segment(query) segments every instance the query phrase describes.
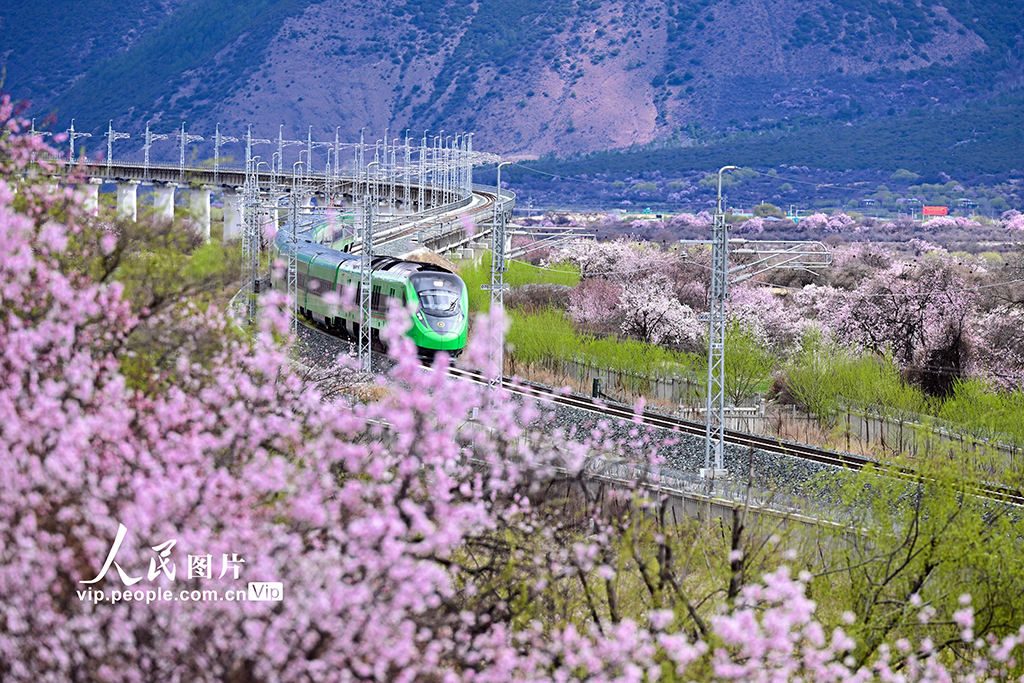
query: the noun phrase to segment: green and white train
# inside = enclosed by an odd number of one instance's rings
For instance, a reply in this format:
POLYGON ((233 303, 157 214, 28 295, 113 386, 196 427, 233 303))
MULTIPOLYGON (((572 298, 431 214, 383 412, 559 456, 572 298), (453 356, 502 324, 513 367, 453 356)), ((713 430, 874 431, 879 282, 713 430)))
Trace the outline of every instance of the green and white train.
MULTIPOLYGON (((374 339, 385 324, 389 310, 394 304, 413 310, 409 335, 421 355, 428 356, 441 351, 457 356, 466 345, 468 330, 468 298, 465 284, 459 276, 439 266, 404 260, 388 256, 377 256, 372 259, 371 323, 374 339)), ((361 258, 320 243, 329 227, 325 222, 304 229, 297 234, 296 248, 298 309, 325 328, 355 337, 359 334, 359 295, 361 258), (345 308, 324 301, 324 295, 331 291, 340 297, 350 288, 355 294, 353 307, 345 308)), ((274 257, 285 258, 292 248, 292 235, 286 227, 276 235, 272 251, 274 257)), ((281 291, 286 290, 285 273, 274 267, 273 287, 281 291)))

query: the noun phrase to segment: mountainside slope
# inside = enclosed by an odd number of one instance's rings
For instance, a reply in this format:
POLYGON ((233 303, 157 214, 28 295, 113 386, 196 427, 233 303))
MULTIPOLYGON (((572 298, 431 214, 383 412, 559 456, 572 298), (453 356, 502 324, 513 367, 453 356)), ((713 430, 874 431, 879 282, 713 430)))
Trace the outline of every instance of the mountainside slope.
MULTIPOLYGON (((374 138, 412 128, 412 135, 473 132, 476 147, 519 156, 587 152, 664 140, 683 146, 737 134, 791 131, 828 123, 946 111, 1020 87, 1024 78, 1024 7, 988 0, 893 1, 845 0, 631 0, 623 3, 595 0, 477 0, 467 5, 446 0, 256 0, 166 0, 152 3, 131 21, 105 16, 81 20, 88 28, 74 41, 59 40, 53 30, 7 29, 26 18, 28 10, 1 9, 2 57, 10 68, 7 89, 35 101, 37 115, 57 108, 62 128, 72 116, 99 132, 110 117, 125 130, 140 130, 148 119, 172 128, 187 120, 191 130, 210 129, 217 123, 237 134, 249 123, 266 136, 283 123, 286 136, 332 137, 337 127, 343 139, 356 139, 364 126, 374 138), (103 60, 74 46, 84 41, 127 47, 103 60), (52 63, 27 67, 28 53, 45 54, 52 63)), ((96 0, 76 5, 79 16, 90 16, 104 4, 96 0)))

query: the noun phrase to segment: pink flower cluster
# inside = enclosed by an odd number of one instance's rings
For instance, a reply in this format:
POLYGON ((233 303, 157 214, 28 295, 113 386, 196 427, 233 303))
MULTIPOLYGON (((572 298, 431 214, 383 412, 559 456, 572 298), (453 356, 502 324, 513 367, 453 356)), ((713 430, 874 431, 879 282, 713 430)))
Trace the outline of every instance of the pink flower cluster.
MULTIPOLYGON (((280 339, 288 334, 287 306, 269 295, 252 339, 231 332, 216 309, 185 308, 183 317, 197 336, 214 335, 223 345, 202 361, 185 342, 173 356, 154 364, 151 391, 129 389, 119 368, 138 323, 121 297, 121 286, 96 283, 62 264, 70 236, 84 239, 91 229, 72 196, 26 174, 36 143, 4 134, 0 138, 0 296, 0 482, 0 676, 5 681, 448 681, 644 681, 670 673, 721 681, 945 681, 950 675, 925 639, 905 651, 899 673, 888 652, 862 668, 847 662, 853 641, 839 630, 827 637, 806 594, 806 580, 781 569, 745 587, 737 603, 713 619, 704 639, 685 632, 676 613, 659 608, 639 620, 582 618, 515 620, 496 585, 468 570, 472 544, 496 529, 540 536, 545 520, 532 516, 531 497, 554 470, 578 475, 586 452, 603 448, 603 436, 584 444, 534 432, 538 408, 447 377, 444 357, 425 370, 402 335, 402 317, 394 316, 387 332, 396 364, 379 402, 329 401, 300 377, 280 339), (251 581, 283 584, 283 599, 273 602, 222 599, 251 581), (207 557, 230 572, 194 572, 189 556, 207 557), (180 599, 182 591, 216 593, 221 599, 180 599), (130 588, 146 599, 123 598, 130 588), (149 600, 158 591, 172 599, 149 600)), ((1000 640, 971 640, 972 614, 966 604, 954 617, 964 636, 969 675, 980 681, 1012 658, 1023 641, 1019 632, 1000 640)), ((609 582, 615 571, 599 559, 610 544, 607 534, 597 534, 557 554, 563 572, 580 571, 609 582)), ((468 359, 481 364, 487 356, 486 338, 467 349, 468 359)))
POLYGON ((947 229, 974 229, 980 227, 980 224, 972 219, 960 216, 935 216, 922 223, 923 228, 940 230, 947 229))
POLYGON ((680 301, 673 290, 673 283, 666 273, 674 264, 674 259, 660 250, 656 245, 620 239, 612 242, 580 241, 574 242, 552 253, 550 263, 568 261, 580 268, 582 281, 570 294, 569 316, 575 323, 598 328, 616 323, 622 333, 650 343, 695 346, 703 334, 692 310, 680 301))
POLYGON ((1000 220, 1005 228, 1012 233, 1024 232, 1024 214, 1015 210, 1010 210, 1003 213, 1000 220))
POLYGON ((668 227, 672 228, 695 227, 699 228, 711 226, 712 221, 712 216, 706 211, 702 211, 695 214, 682 213, 674 216, 668 221, 668 227))
POLYGON ((843 232, 851 228, 855 222, 851 217, 844 213, 835 213, 831 215, 827 215, 822 213, 816 213, 800 220, 800 225, 805 226, 811 230, 830 233, 838 233, 843 232))

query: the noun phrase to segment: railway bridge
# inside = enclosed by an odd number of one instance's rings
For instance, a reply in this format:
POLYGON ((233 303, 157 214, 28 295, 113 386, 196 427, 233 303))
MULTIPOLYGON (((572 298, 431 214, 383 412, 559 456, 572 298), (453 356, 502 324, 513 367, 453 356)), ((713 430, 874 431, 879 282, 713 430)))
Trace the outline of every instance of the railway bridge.
MULTIPOLYGON (((223 240, 244 237, 247 214, 262 225, 286 223, 293 209, 304 214, 332 215, 340 224, 353 221, 356 206, 367 200, 373 205, 375 248, 385 248, 392 241, 404 240, 435 251, 454 250, 486 235, 492 222, 500 216, 510 219, 516 197, 509 191, 472 184, 472 167, 497 163, 498 156, 472 150, 472 134, 428 138, 424 135, 419 146, 411 146, 409 137, 377 140, 376 144, 352 143, 313 141, 311 132, 305 141, 285 140, 280 131, 277 140, 254 138, 250 130, 242 137, 225 137, 216 129, 211 159, 203 164, 185 163, 186 152, 197 155, 196 143, 205 138, 185 132, 158 135, 145 128, 142 160, 114 155, 114 142, 131 135, 107 130, 107 156, 97 160, 74 154, 76 140, 91 135, 74 130, 74 123, 68 131, 69 149, 66 157, 49 159, 56 180, 75 183, 85 192, 87 209, 98 212, 101 189, 116 188, 116 214, 123 219, 138 220, 141 189, 151 195, 153 216, 158 220, 173 220, 175 206, 185 194, 193 228, 207 241, 211 235, 211 202, 218 197, 223 205, 223 240), (179 163, 150 162, 149 153, 154 140, 176 136, 179 140, 179 163), (245 166, 221 164, 221 146, 230 142, 245 143, 245 166), (254 145, 276 143, 277 150, 266 159, 252 153, 254 145), (296 144, 302 147, 295 162, 288 166, 285 148, 296 144), (470 221, 479 231, 466 229, 470 221), (316 169, 319 155, 323 170, 316 169)), ((33 129, 32 135, 48 135, 33 129)))

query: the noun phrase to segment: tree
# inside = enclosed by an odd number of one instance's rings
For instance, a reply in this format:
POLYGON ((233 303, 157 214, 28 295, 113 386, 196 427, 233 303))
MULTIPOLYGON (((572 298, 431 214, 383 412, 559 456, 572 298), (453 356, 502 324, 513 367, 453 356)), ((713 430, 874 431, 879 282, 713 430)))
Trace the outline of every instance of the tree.
POLYGON ((769 216, 773 216, 781 218, 785 218, 785 214, 783 211, 773 204, 765 202, 754 206, 752 211, 755 217, 762 218, 769 216))
POLYGON ((567 261, 579 267, 581 279, 602 278, 618 282, 630 280, 663 270, 671 261, 656 245, 645 243, 637 243, 623 238, 608 242, 599 242, 592 240, 577 240, 553 252, 546 265, 567 261))
POLYGON ((835 309, 828 322, 842 340, 858 344, 878 354, 891 351, 896 362, 910 371, 925 390, 935 395, 948 395, 956 379, 961 376, 967 362, 969 317, 974 311, 975 294, 967 289, 959 275, 948 263, 926 264, 917 269, 900 264, 879 272, 863 283, 835 309))
POLYGON ((610 326, 615 327, 620 326, 622 317, 621 306, 622 284, 602 278, 593 278, 583 281, 570 292, 568 312, 574 323, 595 330, 604 330, 610 326))
POLYGON ((727 326, 725 344, 725 389, 727 395, 737 407, 745 399, 758 394, 769 378, 774 364, 774 359, 756 333, 751 327, 733 321, 727 326))
POLYGON ((755 285, 749 281, 730 288, 728 304, 728 312, 730 316, 752 332, 772 353, 781 357, 793 350, 797 345, 805 329, 814 323, 812 319, 806 318, 798 307, 789 305, 787 300, 775 294, 766 287, 755 285))
MULTIPOLYGON (((0 106, 0 229, 4 316, 0 316, 0 449, 0 676, 6 681, 149 681, 445 680, 474 682, 520 680, 751 680, 757 671, 783 679, 855 681, 898 664, 880 650, 859 670, 844 659, 857 644, 832 626, 806 595, 810 577, 777 566, 782 543, 750 532, 723 534, 674 522, 664 499, 623 489, 603 491, 586 470, 597 452, 649 467, 660 466, 659 444, 641 430, 614 440, 607 425, 581 431, 578 442, 539 420, 538 406, 447 378, 445 357, 424 369, 394 315, 386 331, 396 362, 378 402, 339 398, 330 403, 298 375, 288 354, 288 302, 270 292, 251 338, 232 331, 222 315, 182 302, 180 323, 219 340, 214 352, 200 355, 187 346, 157 362, 153 373, 174 372, 173 382, 130 388, 121 367, 136 318, 117 278, 95 280, 68 251, 69 238, 89 226, 73 192, 53 191, 27 161, 39 143, 11 135, 20 128, 5 101, 0 106), (283 584, 282 600, 240 601, 227 597, 251 582, 283 584)), ((1000 639, 963 653, 979 676, 1020 673, 1008 660, 1021 642, 1011 610, 990 623, 1000 639)), ((923 669, 907 666, 909 682, 936 680, 947 669, 912 632, 923 669)), ((1020 531, 1003 525, 988 538, 999 553, 1013 550, 1020 531)), ((487 344, 473 341, 466 360, 481 364, 488 356, 487 344)))
POLYGON ((619 303, 624 318, 621 327, 623 333, 649 343, 657 345, 680 345, 693 348, 704 333, 692 310, 678 301, 671 293, 671 284, 665 277, 657 278, 652 277, 622 287, 619 303))
POLYGON ((835 540, 843 549, 811 570, 821 572, 821 580, 836 611, 849 610, 858 617, 849 634, 858 642, 851 650, 854 666, 862 666, 886 650, 900 659, 911 656, 907 643, 927 639, 927 651, 970 657, 975 634, 1024 620, 1024 606, 1015 598, 1024 588, 1024 571, 1003 559, 1022 551, 1019 523, 1010 507, 982 500, 969 492, 958 464, 914 462, 918 475, 909 480, 868 472, 841 483, 832 479, 828 485, 839 492, 837 503, 852 512, 848 527, 862 530, 854 535, 839 531, 835 540), (848 591, 835 590, 837 573, 848 584, 848 591), (895 642, 895 651, 881 645, 895 642), (965 591, 965 580, 971 583, 970 591, 965 591))

